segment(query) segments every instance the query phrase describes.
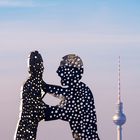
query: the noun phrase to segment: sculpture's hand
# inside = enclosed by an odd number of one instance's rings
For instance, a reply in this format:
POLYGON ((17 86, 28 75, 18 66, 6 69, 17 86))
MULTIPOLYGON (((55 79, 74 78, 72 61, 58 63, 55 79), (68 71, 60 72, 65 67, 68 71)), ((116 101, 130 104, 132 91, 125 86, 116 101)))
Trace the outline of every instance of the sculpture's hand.
POLYGON ((60 95, 59 98, 61 100, 59 104, 59 107, 63 107, 66 102, 66 100, 64 96, 62 95, 60 95))

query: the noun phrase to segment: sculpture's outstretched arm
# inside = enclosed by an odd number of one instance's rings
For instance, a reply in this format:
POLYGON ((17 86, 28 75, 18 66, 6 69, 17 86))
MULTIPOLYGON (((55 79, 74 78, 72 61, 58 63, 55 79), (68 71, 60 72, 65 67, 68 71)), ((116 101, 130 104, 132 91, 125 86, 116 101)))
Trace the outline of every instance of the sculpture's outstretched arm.
POLYGON ((42 97, 42 99, 45 95, 47 93, 51 94, 56 97, 60 98, 64 96, 65 97, 66 96, 65 92, 66 88, 62 88, 61 86, 48 84, 43 81, 42 82, 42 89, 45 93, 42 97))

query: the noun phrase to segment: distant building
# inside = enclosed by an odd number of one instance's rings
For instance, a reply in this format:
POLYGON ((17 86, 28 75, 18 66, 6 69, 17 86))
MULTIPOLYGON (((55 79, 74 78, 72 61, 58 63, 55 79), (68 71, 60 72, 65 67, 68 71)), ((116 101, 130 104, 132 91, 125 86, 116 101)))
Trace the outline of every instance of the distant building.
POLYGON ((115 124, 116 126, 117 124, 117 140, 122 140, 122 126, 126 121, 126 117, 124 113, 123 112, 123 104, 121 100, 121 92, 120 88, 121 90, 120 83, 120 57, 119 57, 118 72, 118 95, 117 108, 116 113, 113 117, 113 121, 115 124))

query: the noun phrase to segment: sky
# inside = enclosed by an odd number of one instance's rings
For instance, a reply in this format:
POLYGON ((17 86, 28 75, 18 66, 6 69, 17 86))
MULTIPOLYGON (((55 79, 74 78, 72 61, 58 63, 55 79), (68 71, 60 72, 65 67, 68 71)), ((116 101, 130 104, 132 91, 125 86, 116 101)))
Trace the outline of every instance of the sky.
MULTIPOLYGON (((58 67, 61 60, 64 55, 74 53, 82 58, 84 65, 84 74, 81 80, 89 86, 93 93, 95 103, 98 122, 98 132, 101 140, 113 140, 117 139, 116 126, 112 123, 112 118, 115 113, 117 100, 118 84, 118 57, 121 56, 121 92, 124 109, 127 119, 126 123, 123 127, 123 140, 127 140, 138 139, 140 127, 140 112, 138 108, 140 101, 140 54, 140 0, 57 0, 0 0, 0 80, 0 129, 0 139, 9 140, 13 139, 18 119, 20 100, 20 89, 24 82, 28 77, 27 59, 30 52, 36 50, 38 50, 42 55, 44 62, 45 69, 43 77, 47 83, 60 85, 60 79, 56 73, 58 67)), ((67 140, 73 140, 70 128, 68 123, 60 120, 55 121, 45 122, 44 121, 40 122, 37 134, 37 140, 67 140)), ((51 96, 47 95, 44 99, 45 102, 50 105, 55 105, 60 101, 51 96)))

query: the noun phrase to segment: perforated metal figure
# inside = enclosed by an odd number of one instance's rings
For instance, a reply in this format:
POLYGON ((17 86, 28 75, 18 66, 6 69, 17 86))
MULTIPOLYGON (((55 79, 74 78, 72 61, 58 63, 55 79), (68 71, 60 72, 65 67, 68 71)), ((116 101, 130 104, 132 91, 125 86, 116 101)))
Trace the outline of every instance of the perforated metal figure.
POLYGON ((44 119, 45 114, 44 113, 44 109, 48 108, 47 107, 47 106, 42 100, 41 88, 42 86, 42 76, 44 68, 43 64, 43 60, 41 56, 38 52, 39 51, 33 51, 35 52, 31 52, 31 53, 28 60, 29 70, 30 75, 29 77, 23 86, 21 94, 21 111, 19 119, 19 121, 15 137, 15 140, 35 140, 36 138, 38 123, 43 119, 44 119))
POLYGON ((62 60, 58 69, 57 72, 61 79, 61 83, 63 87, 58 86, 50 85, 43 83, 43 91, 51 93, 56 95, 54 96, 60 96, 60 95, 64 97, 63 101, 58 108, 54 107, 52 107, 50 111, 51 111, 49 117, 48 114, 49 114, 46 110, 46 121, 50 120, 59 119, 64 120, 69 122, 72 132, 73 136, 75 140, 99 140, 99 138, 97 132, 97 122, 93 95, 90 89, 83 83, 79 80, 82 78, 83 70, 83 63, 81 59, 77 56, 73 54, 63 56, 63 60, 62 60))

